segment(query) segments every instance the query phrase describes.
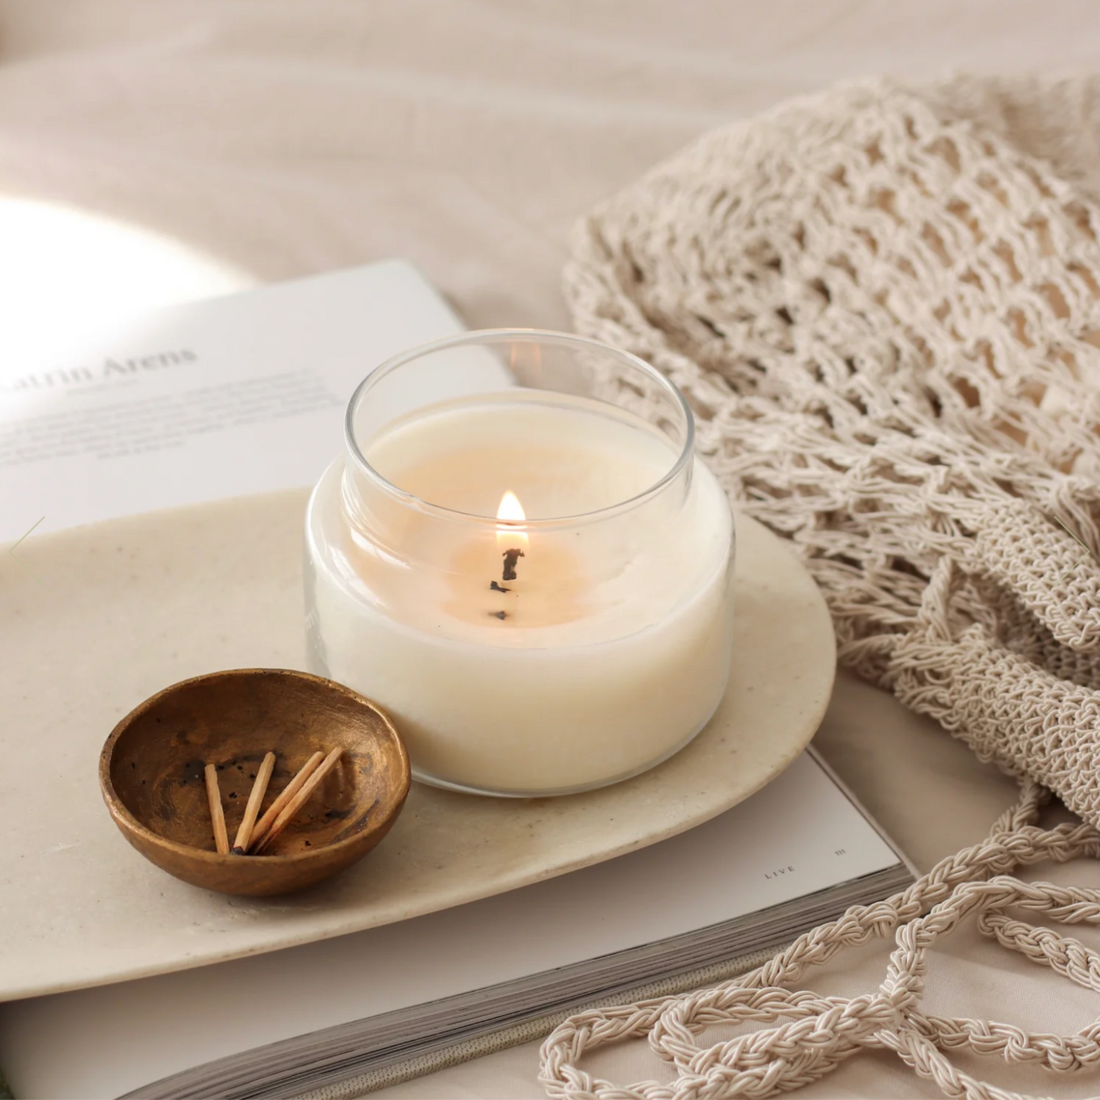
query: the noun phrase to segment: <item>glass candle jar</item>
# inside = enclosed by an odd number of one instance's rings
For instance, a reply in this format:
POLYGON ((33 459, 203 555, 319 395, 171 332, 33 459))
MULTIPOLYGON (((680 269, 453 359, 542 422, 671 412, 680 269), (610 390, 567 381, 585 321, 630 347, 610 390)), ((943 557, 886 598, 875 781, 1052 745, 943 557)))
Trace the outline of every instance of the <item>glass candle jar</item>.
POLYGON ((576 336, 531 330, 470 332, 400 354, 379 367, 358 387, 346 411, 345 452, 324 474, 310 498, 306 528, 306 590, 310 669, 365 694, 388 712, 407 743, 415 779, 442 787, 502 796, 559 795, 591 789, 638 774, 671 756, 703 729, 724 694, 731 665, 733 525, 728 500, 714 476, 693 454, 693 415, 677 388, 639 358, 576 336))

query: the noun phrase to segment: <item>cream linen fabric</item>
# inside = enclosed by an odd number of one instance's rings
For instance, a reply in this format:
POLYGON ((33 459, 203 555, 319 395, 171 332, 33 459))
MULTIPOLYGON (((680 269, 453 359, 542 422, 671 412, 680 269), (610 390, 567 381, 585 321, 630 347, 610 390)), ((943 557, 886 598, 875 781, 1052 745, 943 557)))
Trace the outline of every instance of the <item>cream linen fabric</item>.
MULTIPOLYGON (((78 250, 79 235, 43 230, 0 242, 0 280, 7 317, 40 309, 44 292, 54 295, 56 323, 92 291, 109 304, 141 285, 145 300, 214 292, 399 255, 415 261, 475 327, 510 324, 568 327, 558 287, 567 231, 576 217, 702 131, 837 80, 872 72, 928 80, 947 70, 1100 69, 1100 20, 1094 0, 864 0, 740 0, 702 5, 612 0, 475 3, 335 0, 9 0, 0 3, 0 226, 11 226, 26 200, 67 207, 159 235, 194 255, 188 278, 167 276, 150 290, 157 264, 112 267, 112 253, 78 250)), ((982 837, 1016 787, 936 728, 865 685, 843 677, 817 744, 856 793, 921 867, 982 837)), ((928 1010, 1014 1021, 1033 1030, 1074 1031, 1097 1016, 1095 997, 965 934, 934 955, 928 1010)), ((529 1044, 375 1093, 380 1097, 537 1097, 537 1044, 529 1044)), ((862 1055, 799 1096, 937 1096, 884 1054, 862 1055)), ((618 1081, 668 1076, 642 1044, 593 1058, 593 1068, 618 1081)), ((816 988, 843 994, 878 985, 884 954, 833 967, 816 988)), ((1100 1092, 1100 1079, 1082 1080, 1075 1090, 1033 1074, 982 1068, 989 1078, 1025 1091, 1087 1096, 1100 1092)), ((1100 887, 1100 868, 1072 865, 1039 876, 1100 887)))

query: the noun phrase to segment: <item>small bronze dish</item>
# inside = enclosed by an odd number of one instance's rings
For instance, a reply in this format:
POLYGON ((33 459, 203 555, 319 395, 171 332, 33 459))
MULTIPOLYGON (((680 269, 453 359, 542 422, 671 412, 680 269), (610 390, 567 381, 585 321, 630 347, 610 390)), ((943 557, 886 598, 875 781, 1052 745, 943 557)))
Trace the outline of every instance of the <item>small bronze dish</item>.
POLYGON ((410 769, 406 750, 386 715, 366 699, 340 684, 302 672, 272 669, 242 669, 214 673, 178 682, 149 698, 118 723, 106 741, 100 757, 100 786, 111 816, 130 844, 161 869, 193 885, 228 894, 260 896, 291 893, 322 881, 353 864, 382 840, 400 813, 410 788, 410 769), (215 764, 230 838, 241 822, 256 772, 266 752, 276 753, 275 766, 262 809, 271 803, 316 750, 328 753, 340 745, 344 754, 282 834, 264 855, 220 854, 216 851, 203 766, 215 764))

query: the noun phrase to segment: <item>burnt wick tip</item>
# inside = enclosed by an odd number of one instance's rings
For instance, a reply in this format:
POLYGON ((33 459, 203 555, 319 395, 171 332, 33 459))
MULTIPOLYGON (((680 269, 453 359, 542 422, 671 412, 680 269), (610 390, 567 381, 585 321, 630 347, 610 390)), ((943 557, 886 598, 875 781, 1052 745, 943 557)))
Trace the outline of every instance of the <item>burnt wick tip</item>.
POLYGON ((494 580, 490 584, 490 590, 497 591, 497 592, 506 593, 511 590, 503 586, 494 580))
POLYGON ((489 612, 489 615, 503 621, 507 618, 507 613, 504 611, 498 611, 496 612, 489 612))
POLYGON ((503 551, 504 563, 502 580, 506 581, 517 579, 516 564, 519 558, 525 556, 524 550, 516 548, 503 551))

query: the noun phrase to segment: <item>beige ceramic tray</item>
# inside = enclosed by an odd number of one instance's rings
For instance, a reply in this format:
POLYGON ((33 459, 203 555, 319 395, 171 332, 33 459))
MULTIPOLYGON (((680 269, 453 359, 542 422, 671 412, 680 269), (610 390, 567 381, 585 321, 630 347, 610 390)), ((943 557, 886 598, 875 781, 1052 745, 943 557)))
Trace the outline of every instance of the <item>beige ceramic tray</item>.
POLYGON ((650 773, 601 791, 558 799, 504 800, 470 797, 414 785, 403 814, 384 844, 349 872, 303 895, 264 902, 211 894, 168 877, 131 850, 109 819, 97 789, 97 754, 117 720, 146 696, 179 679, 219 668, 265 666, 302 667, 303 653, 300 561, 305 493, 296 491, 153 514, 26 540, 18 551, 38 581, 6 553, 0 554, 0 824, 0 1001, 187 968, 359 930, 477 899, 598 862, 685 830, 740 802, 782 771, 811 739, 826 709, 834 674, 834 640, 823 599, 786 544, 751 520, 737 517, 736 652, 730 689, 713 722, 685 750, 650 773))

